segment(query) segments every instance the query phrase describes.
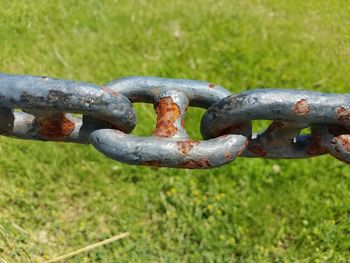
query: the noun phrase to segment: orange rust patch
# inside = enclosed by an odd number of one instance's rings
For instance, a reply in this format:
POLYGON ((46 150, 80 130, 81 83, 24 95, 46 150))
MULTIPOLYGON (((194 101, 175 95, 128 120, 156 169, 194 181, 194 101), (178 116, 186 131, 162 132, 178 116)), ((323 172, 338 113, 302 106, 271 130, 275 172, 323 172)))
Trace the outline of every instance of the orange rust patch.
POLYGON ((250 144, 248 150, 253 153, 257 155, 258 156, 266 156, 267 154, 267 152, 260 143, 255 143, 251 145, 250 144))
POLYGON ((310 108, 305 99, 300 99, 302 100, 297 101, 295 104, 293 111, 298 115, 305 115, 309 114, 310 110, 310 108))
POLYGON ((196 144, 197 146, 200 142, 198 141, 188 140, 186 141, 179 141, 177 142, 178 150, 184 155, 188 155, 189 153, 196 144))
POLYGON ((156 106, 157 122, 155 130, 153 134, 154 135, 160 137, 170 137, 174 136, 177 132, 177 130, 178 130, 174 124, 176 120, 180 117, 180 110, 179 106, 175 103, 171 97, 163 97, 165 98, 161 98, 156 106))
POLYGON ((51 117, 37 117, 36 119, 38 123, 40 128, 39 127, 38 133, 43 137, 49 139, 61 139, 71 134, 73 131, 75 127, 75 123, 66 118, 65 113, 58 113, 51 117))
POLYGON ((350 152, 350 135, 341 135, 335 138, 338 143, 348 152, 350 152))
POLYGON ((216 85, 212 83, 210 83, 208 84, 209 88, 214 88, 216 85))
POLYGON ((210 165, 207 159, 201 159, 197 160, 189 160, 182 162, 184 163, 179 164, 179 167, 192 169, 199 168, 205 168, 210 167, 210 165))
POLYGON ((112 90, 113 89, 107 88, 109 87, 102 86, 101 89, 107 93, 113 96, 117 96, 119 94, 117 92, 112 90))
POLYGON ((350 119, 350 108, 346 109, 343 107, 338 107, 336 110, 337 115, 337 119, 341 121, 349 121, 350 119))

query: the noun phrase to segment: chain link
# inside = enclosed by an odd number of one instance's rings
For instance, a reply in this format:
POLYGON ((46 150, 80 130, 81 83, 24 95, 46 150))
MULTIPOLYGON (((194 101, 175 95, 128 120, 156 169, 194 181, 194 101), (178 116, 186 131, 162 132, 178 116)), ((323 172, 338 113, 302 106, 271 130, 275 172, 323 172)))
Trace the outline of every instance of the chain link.
POLYGON ((131 77, 115 80, 101 87, 94 84, 35 76, 0 74, 0 131, 2 135, 22 139, 69 142, 91 144, 99 151, 115 160, 130 164, 185 168, 210 168, 220 166, 230 162, 239 156, 278 159, 308 158, 325 154, 329 154, 346 163, 350 164, 350 94, 336 94, 297 90, 277 89, 259 89, 233 94, 221 87, 212 83, 191 80, 171 79, 152 77, 131 77), (157 124, 151 137, 138 137, 130 134, 136 125, 136 115, 132 103, 153 103, 157 117, 157 124), (185 114, 189 106, 199 107, 207 109, 201 121, 201 131, 204 141, 190 139, 184 128, 185 114), (257 134, 252 134, 252 120, 273 120, 266 130, 257 134), (310 128, 310 134, 299 135, 304 128, 310 128), (81 113, 82 117, 74 116, 81 113))

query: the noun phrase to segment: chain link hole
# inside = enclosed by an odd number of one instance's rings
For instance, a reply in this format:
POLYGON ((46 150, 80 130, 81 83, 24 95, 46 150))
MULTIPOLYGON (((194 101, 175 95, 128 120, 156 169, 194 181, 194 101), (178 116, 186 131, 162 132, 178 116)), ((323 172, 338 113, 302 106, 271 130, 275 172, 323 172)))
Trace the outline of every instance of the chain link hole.
POLYGON ((305 128, 300 131, 300 135, 304 135, 311 134, 311 129, 312 128, 309 127, 305 128))
POLYGON ((135 128, 132 132, 133 135, 142 136, 151 136, 152 133, 156 126, 156 115, 154 107, 152 104, 144 103, 134 103, 133 105, 135 109, 137 117, 138 123, 135 128))
POLYGON ((269 126, 273 121, 267 120, 253 120, 252 123, 252 129, 253 133, 260 133, 267 129, 269 126))
POLYGON ((200 133, 200 122, 202 117, 206 110, 201 108, 190 107, 187 111, 185 118, 185 129, 191 139, 196 140, 202 140, 202 137, 200 133))

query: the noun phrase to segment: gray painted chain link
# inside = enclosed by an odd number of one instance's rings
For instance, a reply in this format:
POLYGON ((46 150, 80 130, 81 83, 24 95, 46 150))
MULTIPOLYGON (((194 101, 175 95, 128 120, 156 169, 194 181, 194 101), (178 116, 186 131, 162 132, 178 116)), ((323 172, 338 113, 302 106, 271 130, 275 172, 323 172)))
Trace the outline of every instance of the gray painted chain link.
POLYGON ((101 87, 94 84, 35 76, 0 74, 0 129, 1 135, 22 139, 92 144, 96 149, 113 159, 124 163, 142 165, 187 168, 210 168, 220 166, 230 162, 239 156, 279 159, 307 158, 324 154, 329 154, 346 163, 350 164, 350 94, 333 94, 298 90, 276 89, 259 89, 233 94, 221 87, 211 83, 190 80, 170 79, 151 77, 131 77, 115 80, 101 87), (153 103, 157 116, 157 125, 151 137, 140 137, 128 134, 136 127, 136 115, 132 103, 153 103), (207 109, 201 121, 201 133, 205 141, 191 140, 184 129, 185 114, 189 106, 199 107, 207 109), (252 134, 252 120, 269 120, 273 121, 264 132, 252 134), (301 130, 309 127, 312 133, 300 135, 301 130), (74 117, 75 113, 82 114, 82 118, 74 117))

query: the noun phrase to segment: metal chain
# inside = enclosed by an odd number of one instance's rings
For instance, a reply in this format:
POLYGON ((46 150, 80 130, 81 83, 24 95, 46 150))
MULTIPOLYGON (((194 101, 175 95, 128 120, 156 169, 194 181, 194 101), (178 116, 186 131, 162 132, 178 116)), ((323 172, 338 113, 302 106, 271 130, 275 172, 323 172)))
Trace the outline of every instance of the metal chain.
POLYGON ((115 80, 101 87, 94 84, 36 76, 0 74, 0 135, 23 139, 91 144, 99 151, 115 160, 130 164, 186 168, 210 168, 220 166, 230 162, 239 156, 279 159, 305 158, 329 154, 346 163, 350 164, 350 94, 334 94, 309 91, 280 89, 259 89, 233 94, 218 85, 201 81, 147 77, 131 77, 115 80), (151 137, 139 137, 130 134, 136 125, 136 115, 132 103, 153 103, 157 117, 157 124, 151 137), (207 109, 201 121, 201 131, 204 141, 191 140, 184 129, 185 114, 189 106, 199 107, 207 109), (264 132, 252 134, 252 120, 273 120, 271 124, 264 132), (301 129, 310 128, 312 133, 300 135, 301 129), (71 114, 81 114, 83 117, 75 117, 71 114))

